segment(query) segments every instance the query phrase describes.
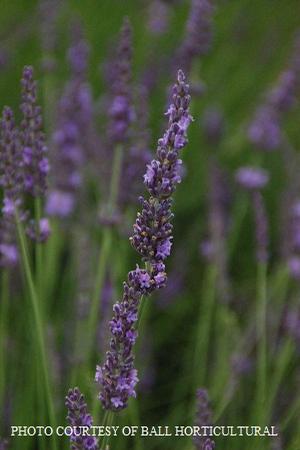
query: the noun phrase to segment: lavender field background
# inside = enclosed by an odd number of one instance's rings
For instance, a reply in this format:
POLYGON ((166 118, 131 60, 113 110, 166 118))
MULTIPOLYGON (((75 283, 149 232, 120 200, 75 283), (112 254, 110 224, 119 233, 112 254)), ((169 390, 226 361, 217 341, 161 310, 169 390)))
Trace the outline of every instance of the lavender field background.
POLYGON ((112 449, 259 450, 300 450, 300 302, 300 155, 300 21, 298 0, 188 0, 16 1, 1 0, 0 29, 0 176, 1 198, 0 239, 1 286, 0 293, 0 450, 112 449), (149 438, 11 437, 11 425, 92 425, 246 425, 275 426, 278 437, 153 437, 149 438))

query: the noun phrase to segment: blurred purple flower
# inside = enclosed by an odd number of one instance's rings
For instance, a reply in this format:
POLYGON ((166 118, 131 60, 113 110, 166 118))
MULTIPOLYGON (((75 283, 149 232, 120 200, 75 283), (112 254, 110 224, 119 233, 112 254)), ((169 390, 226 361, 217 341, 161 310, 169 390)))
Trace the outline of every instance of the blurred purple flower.
POLYGON ((288 67, 279 75, 277 83, 266 93, 264 102, 258 107, 248 128, 248 139, 259 149, 270 151, 275 150, 283 143, 282 127, 282 123, 284 116, 296 103, 297 92, 299 88, 299 77, 300 73, 299 54, 299 43, 297 38, 296 40, 294 52, 290 60, 288 67))
POLYGON ((244 188, 248 190, 258 190, 263 188, 269 181, 269 177, 268 173, 264 170, 259 168, 249 167, 241 167, 236 171, 235 178, 238 183, 244 188))
POLYGON ((134 366, 134 360, 133 347, 137 337, 136 325, 138 317, 138 308, 142 297, 164 286, 166 279, 164 260, 170 252, 172 226, 170 222, 172 218, 171 207, 171 196, 180 180, 177 172, 179 152, 187 142, 186 131, 191 119, 189 112, 190 97, 183 72, 179 70, 177 81, 173 88, 173 101, 167 113, 169 117, 168 128, 163 137, 158 142, 157 159, 152 161, 147 169, 152 168, 154 175, 150 177, 145 176, 145 184, 150 195, 148 200, 141 198, 142 212, 138 213, 131 240, 133 246, 143 259, 146 269, 137 268, 133 271, 129 272, 127 280, 124 284, 123 298, 113 306, 114 314, 110 324, 110 330, 112 334, 110 349, 106 354, 106 361, 102 367, 97 366, 96 375, 96 381, 100 384, 102 389, 99 396, 104 408, 116 411, 122 410, 127 406, 129 397, 136 397, 135 386, 138 381, 137 372, 134 366))
POLYGON ((0 450, 8 450, 9 446, 8 448, 9 443, 8 440, 0 438, 0 450))
POLYGON ((300 256, 292 256, 288 259, 287 263, 289 270, 291 276, 295 279, 300 279, 300 256))
POLYGON ((142 187, 144 169, 147 164, 151 162, 152 156, 150 149, 149 114, 149 99, 149 95, 145 86, 140 86, 137 90, 137 97, 136 118, 133 123, 132 140, 135 144, 131 144, 129 149, 124 155, 124 162, 122 172, 120 195, 120 202, 125 205, 129 203, 136 204, 140 192, 142 187))
POLYGON ((204 134, 206 139, 209 144, 215 145, 219 143, 222 136, 224 132, 224 118, 222 113, 219 109, 215 108, 208 108, 204 113, 202 125, 204 134))
POLYGON ((164 34, 167 30, 169 25, 170 19, 170 5, 166 2, 162 0, 153 0, 149 2, 147 13, 147 27, 150 32, 155 35, 159 35, 164 34))
POLYGON ((57 45, 58 35, 56 28, 58 18, 62 4, 61 0, 40 0, 39 6, 40 31, 42 54, 42 67, 45 72, 52 72, 56 66, 56 62, 54 58, 55 50, 57 45))
POLYGON ((125 19, 121 31, 119 44, 116 59, 113 64, 112 68, 111 91, 111 104, 108 113, 110 119, 109 128, 110 145, 114 145, 119 143, 124 144, 128 139, 130 126, 134 117, 132 105, 131 90, 130 86, 131 72, 132 48, 132 32, 130 23, 127 17, 125 19))
POLYGON ((52 163, 53 167, 52 175, 53 179, 52 185, 47 199, 46 210, 49 215, 64 218, 70 217, 76 207, 78 194, 82 184, 82 167, 88 156, 89 138, 92 121, 92 98, 90 88, 85 79, 88 61, 89 48, 86 42, 78 30, 78 35, 75 37, 72 45, 68 52, 68 58, 71 70, 71 79, 66 85, 62 96, 58 105, 58 111, 57 128, 53 135, 53 146, 55 150, 52 163))
MULTIPOLYGON (((208 426, 212 425, 212 413, 210 407, 208 394, 205 389, 198 389, 196 393, 196 408, 195 425, 201 427, 208 426)), ((215 447, 214 441, 209 438, 202 436, 195 436, 193 440, 197 450, 207 450, 214 449, 215 447)))
POLYGON ((0 265, 3 267, 12 267, 18 262, 18 253, 15 241, 15 232, 14 217, 16 208, 20 208, 22 202, 23 188, 23 166, 21 146, 19 144, 19 138, 18 131, 15 125, 13 113, 9 107, 5 107, 2 116, 0 124, 0 184, 3 190, 3 195, 2 216, 0 220, 0 265))
POLYGON ((296 342, 300 343, 300 312, 299 308, 297 309, 292 309, 288 310, 285 316, 284 321, 284 326, 286 331, 287 331, 291 338, 293 338, 296 342))
POLYGON ((253 369, 253 362, 250 357, 241 353, 236 353, 234 354, 233 354, 230 361, 233 372, 233 376, 236 378, 240 378, 239 377, 248 373, 253 369))
POLYGON ((211 0, 191 0, 191 5, 189 14, 186 25, 185 36, 175 58, 177 67, 181 67, 188 75, 190 73, 194 59, 207 53, 210 48, 212 40, 212 17, 214 10, 211 0))
POLYGON ((22 100, 21 109, 23 116, 21 123, 21 128, 20 137, 23 153, 24 175, 24 182, 25 190, 35 197, 42 197, 46 194, 47 180, 47 176, 49 171, 49 167, 47 155, 47 148, 44 134, 42 130, 42 120, 41 109, 37 104, 37 88, 33 76, 33 68, 30 66, 24 66, 23 75, 21 82, 22 88, 22 100))
POLYGON ((282 141, 282 137, 278 112, 269 106, 264 106, 258 109, 252 122, 249 127, 248 132, 248 137, 250 141, 258 147, 269 151, 277 149, 282 141))

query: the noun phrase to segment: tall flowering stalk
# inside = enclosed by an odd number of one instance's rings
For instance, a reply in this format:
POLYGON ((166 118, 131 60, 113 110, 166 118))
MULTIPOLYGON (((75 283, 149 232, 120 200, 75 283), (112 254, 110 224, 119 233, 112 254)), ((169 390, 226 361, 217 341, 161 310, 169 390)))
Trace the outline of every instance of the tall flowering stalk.
POLYGON ((256 298, 256 326, 257 364, 256 368, 257 372, 256 392, 255 413, 257 419, 263 423, 265 421, 266 413, 265 406, 267 382, 267 338, 266 334, 267 318, 267 300, 266 283, 268 256, 268 227, 267 216, 261 190, 268 183, 269 179, 268 173, 262 169, 250 167, 241 167, 236 174, 236 179, 239 184, 251 194, 252 204, 254 213, 256 241, 257 275, 256 298))
POLYGON ((123 298, 113 306, 114 315, 110 323, 111 338, 110 349, 106 354, 106 360, 102 367, 97 366, 95 381, 102 387, 99 397, 105 410, 119 411, 127 407, 129 398, 136 396, 135 387, 138 381, 137 371, 134 367, 134 355, 133 350, 137 335, 138 313, 142 297, 164 286, 166 279, 165 266, 164 261, 170 254, 172 243, 172 226, 171 222, 173 215, 171 211, 172 197, 177 185, 181 181, 179 170, 181 163, 179 152, 187 143, 186 131, 192 119, 189 110, 190 96, 183 72, 179 69, 176 83, 173 88, 172 102, 167 112, 169 119, 168 127, 163 137, 158 141, 157 156, 147 167, 144 177, 144 182, 149 194, 148 199, 141 197, 142 210, 137 216, 132 235, 130 239, 133 246, 141 256, 145 266, 144 270, 137 266, 135 270, 129 272, 127 280, 124 284, 123 298))
POLYGON ((112 70, 111 102, 108 112, 109 121, 108 126, 108 133, 109 143, 113 150, 108 156, 111 163, 110 183, 107 183, 109 187, 108 197, 108 201, 103 210, 106 224, 103 231, 102 240, 99 256, 89 315, 87 323, 88 327, 87 336, 88 344, 91 354, 93 349, 92 344, 96 336, 99 313, 99 304, 106 274, 108 260, 111 250, 113 235, 113 231, 111 225, 115 216, 120 189, 124 147, 128 143, 133 113, 130 84, 131 74, 132 46, 132 32, 129 20, 125 18, 121 31, 116 60, 114 62, 112 70))
MULTIPOLYGON (((43 405, 43 413, 45 400, 49 415, 49 420, 52 426, 55 426, 55 419, 53 401, 49 376, 49 370, 46 349, 41 304, 38 296, 41 277, 41 255, 38 250, 36 254, 37 280, 34 279, 24 227, 25 215, 21 212, 22 198, 27 192, 35 198, 36 216, 34 229, 28 228, 29 235, 39 242, 44 236, 49 234, 49 228, 46 221, 40 218, 40 211, 39 202, 45 193, 46 185, 46 177, 49 169, 44 136, 42 129, 42 118, 40 108, 37 104, 37 98, 36 83, 33 78, 33 68, 27 65, 23 71, 22 84, 22 97, 21 110, 23 114, 20 133, 11 133, 11 141, 15 149, 13 161, 10 161, 12 172, 13 188, 8 196, 10 200, 5 208, 14 218, 16 226, 22 263, 32 309, 32 320, 35 331, 38 361, 42 376, 42 382, 38 384, 41 397, 40 401, 43 405)), ((6 109, 6 125, 11 119, 11 112, 6 109)), ((52 450, 56 449, 56 437, 52 438, 51 444, 52 450)), ((36 249, 40 247, 36 244, 36 249)))

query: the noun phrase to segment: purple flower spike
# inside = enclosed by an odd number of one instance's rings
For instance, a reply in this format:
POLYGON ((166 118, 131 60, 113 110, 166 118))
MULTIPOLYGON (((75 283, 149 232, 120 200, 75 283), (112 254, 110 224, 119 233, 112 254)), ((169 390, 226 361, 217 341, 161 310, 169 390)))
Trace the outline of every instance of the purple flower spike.
POLYGON ((48 196, 46 206, 46 210, 49 215, 59 217, 64 219, 70 216, 73 212, 76 206, 78 193, 82 184, 82 176, 81 169, 87 158, 86 158, 90 145, 89 140, 92 121, 93 117, 92 106, 92 98, 89 86, 86 82, 86 72, 88 64, 88 59, 89 49, 86 41, 82 39, 79 29, 73 43, 68 52, 68 56, 71 72, 71 78, 66 85, 58 105, 58 120, 57 127, 53 135, 53 145, 55 152, 53 160, 53 186, 48 196))
POLYGON ((18 253, 15 241, 15 234, 14 215, 16 207, 20 207, 22 198, 23 184, 23 167, 21 148, 19 144, 19 138, 17 129, 16 129, 12 110, 5 106, 0 123, 0 184, 3 190, 2 216, 0 222, 0 266, 8 268, 14 266, 18 260, 18 253))
POLYGON ((259 149, 270 151, 276 150, 283 143, 282 124, 285 114, 296 104, 297 92, 299 85, 298 81, 299 77, 299 43, 297 38, 294 53, 287 68, 280 75, 274 87, 270 89, 265 96, 264 102, 261 104, 254 114, 254 117, 248 128, 248 139, 259 149))
POLYGON ((13 112, 9 107, 4 107, 0 125, 0 176, 0 184, 4 191, 4 205, 2 210, 4 214, 13 215, 14 213, 14 205, 20 205, 23 186, 23 165, 21 148, 19 144, 19 134, 15 124, 13 112))
POLYGON ((207 438, 203 444, 201 448, 203 450, 213 450, 215 449, 215 445, 214 441, 213 441, 209 438, 207 438))
POLYGON ((251 167, 242 167, 237 170, 235 177, 237 183, 241 185, 244 189, 251 190, 258 190, 263 188, 268 183, 269 179, 269 175, 265 170, 257 168, 251 167))
MULTIPOLYGON (((87 409, 87 405, 83 395, 77 387, 69 390, 65 403, 68 409, 67 421, 70 426, 74 427, 76 433, 77 427, 85 426, 90 427, 93 425, 93 420, 92 416, 88 413, 87 409)), ((92 436, 81 436, 83 435, 76 436, 74 432, 70 437, 71 450, 98 450, 98 442, 96 438, 92 436)))
POLYGON ((176 63, 180 65, 186 73, 190 72, 194 58, 206 54, 210 48, 212 39, 212 17, 214 10, 214 8, 210 0, 191 0, 191 7, 186 27, 186 34, 181 46, 178 51, 176 63))
POLYGON ((147 27, 150 33, 154 35, 159 35, 164 34, 167 30, 169 25, 171 9, 167 2, 160 0, 152 0, 149 4, 147 14, 148 15, 147 22, 147 27))
MULTIPOLYGON (((209 399, 207 391, 204 389, 198 389, 196 393, 196 405, 197 411, 196 409, 195 425, 201 427, 208 426, 212 425, 212 414, 209 403, 209 399)), ((196 436, 194 439, 194 443, 197 450, 210 450, 215 448, 215 442, 209 438, 202 436, 196 436)))
POLYGON ((137 372, 134 366, 134 360, 133 347, 137 337, 136 325, 138 317, 138 308, 143 295, 147 295, 165 285, 166 279, 164 260, 170 254, 172 239, 171 233, 172 229, 171 197, 181 179, 178 172, 180 165, 179 152, 187 142, 186 130, 192 119, 189 113, 190 96, 183 72, 179 70, 177 82, 173 88, 173 101, 167 113, 169 120, 168 128, 163 137, 158 141, 157 158, 148 165, 144 181, 146 187, 150 195, 147 200, 141 196, 142 212, 138 213, 132 236, 130 239, 133 246, 142 257, 145 262, 145 270, 138 267, 128 274, 128 278, 124 285, 123 297, 121 301, 116 303, 113 308, 114 315, 110 323, 111 338, 110 349, 106 354, 106 360, 102 367, 97 366, 95 379, 101 386, 99 397, 105 409, 119 411, 127 406, 129 397, 136 397, 135 386, 138 381, 137 372))
POLYGON ((24 66, 23 75, 21 82, 22 90, 22 100, 21 109, 23 116, 21 124, 21 141, 23 152, 23 160, 25 177, 24 182, 25 190, 34 196, 44 196, 46 191, 47 183, 47 177, 49 170, 49 165, 47 155, 47 148, 45 142, 45 137, 42 128, 42 120, 41 109, 37 104, 37 92, 36 83, 33 77, 33 68, 30 66, 24 66))
POLYGON ((110 124, 109 134, 112 144, 123 143, 128 139, 128 134, 130 126, 134 116, 132 106, 130 87, 132 51, 132 33, 129 20, 126 17, 122 27, 116 61, 113 68, 112 93, 112 102, 109 110, 110 124))

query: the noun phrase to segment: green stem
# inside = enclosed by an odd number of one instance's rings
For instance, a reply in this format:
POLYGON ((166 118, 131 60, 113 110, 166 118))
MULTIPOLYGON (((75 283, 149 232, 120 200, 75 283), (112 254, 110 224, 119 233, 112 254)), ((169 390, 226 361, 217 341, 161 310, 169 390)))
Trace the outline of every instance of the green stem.
MULTIPOLYGON (((138 402, 134 398, 130 403, 128 410, 131 425, 134 426, 140 426, 139 410, 138 406, 138 402)), ((138 438, 138 435, 134 440, 134 446, 136 450, 142 450, 143 446, 142 440, 138 438)))
POLYGON ((6 353, 5 345, 5 341, 7 337, 8 312, 9 298, 9 274, 7 270, 3 270, 2 274, 1 285, 0 323, 0 405, 3 406, 3 402, 5 389, 6 374, 6 370, 7 364, 5 359, 6 353))
POLYGON ((267 348, 266 325, 267 303, 266 280, 267 265, 264 263, 259 263, 257 270, 256 317, 256 325, 257 339, 256 343, 257 347, 257 357, 256 390, 256 406, 257 410, 255 418, 258 424, 265 425, 265 418, 267 371, 267 348))
MULTIPOLYGON (((114 414, 112 411, 108 411, 106 415, 107 423, 106 421, 107 426, 111 427, 113 423, 114 419, 114 414)), ((100 450, 105 450, 107 447, 108 449, 109 440, 109 436, 104 436, 102 443, 100 447, 100 450)))
MULTIPOLYGON (((41 291, 41 288, 43 285, 42 275, 43 273, 42 269, 43 265, 42 256, 42 250, 41 243, 37 242, 36 241, 35 248, 35 265, 36 283, 37 291, 40 295, 41 291)), ((39 234, 40 225, 39 227, 41 216, 41 201, 39 197, 36 197, 35 200, 34 204, 35 212, 35 222, 37 237, 39 234)))
MULTIPOLYGON (((41 362, 41 366, 44 379, 49 418, 51 426, 54 428, 56 423, 54 409, 53 401, 48 372, 48 366, 47 361, 43 328, 43 323, 38 300, 29 261, 29 256, 24 233, 22 225, 19 219, 18 213, 16 212, 15 216, 18 236, 21 252, 26 281, 28 286, 30 299, 33 313, 34 324, 36 332, 39 356, 41 362)), ((57 434, 53 433, 53 438, 51 441, 53 450, 57 450, 56 435, 57 434)))
MULTIPOLYGON (((92 297, 91 306, 88 319, 88 338, 87 347, 89 350, 89 360, 92 353, 94 339, 95 339, 97 324, 99 320, 99 304, 101 301, 101 294, 105 278, 107 265, 112 243, 112 231, 110 227, 104 229, 98 262, 96 278, 92 297)), ((108 214, 114 213, 116 205, 119 190, 119 186, 122 163, 122 146, 118 145, 115 150, 115 151, 110 188, 110 196, 107 210, 108 214)))
POLYGON ((216 289, 216 284, 217 270, 216 266, 212 264, 207 269, 206 277, 204 283, 204 291, 202 297, 202 303, 200 306, 200 310, 197 327, 195 344, 194 357, 195 388, 202 385, 205 381, 207 373, 207 364, 212 317, 214 309, 216 289))
POLYGON ((273 404, 274 402, 285 373, 288 367, 294 352, 294 344, 291 339, 287 339, 284 344, 279 354, 276 358, 276 365, 272 373, 271 384, 268 397, 268 406, 266 406, 268 416, 271 413, 273 404))
POLYGON ((247 213, 248 205, 248 201, 246 196, 243 192, 240 197, 236 202, 232 216, 234 219, 233 227, 230 233, 228 240, 228 249, 229 255, 228 260, 233 255, 238 244, 240 237, 240 233, 245 217, 247 213))

